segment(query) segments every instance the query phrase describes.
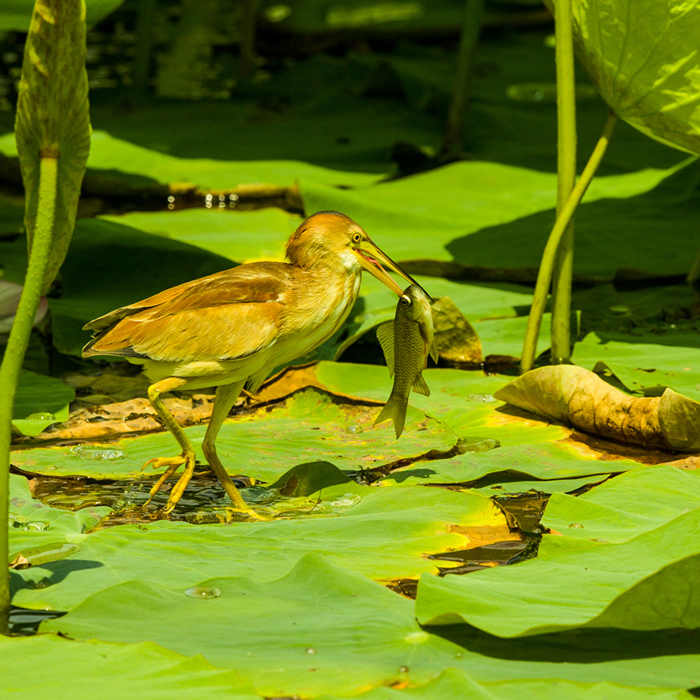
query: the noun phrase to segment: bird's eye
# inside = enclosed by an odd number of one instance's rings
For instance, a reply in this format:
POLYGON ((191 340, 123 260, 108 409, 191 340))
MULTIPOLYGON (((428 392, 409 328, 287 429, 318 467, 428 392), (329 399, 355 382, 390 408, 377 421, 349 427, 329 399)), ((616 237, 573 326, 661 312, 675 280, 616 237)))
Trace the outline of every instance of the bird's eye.
POLYGON ((405 306, 410 306, 411 302, 410 298, 404 295, 405 296, 400 297, 399 303, 405 306))
POLYGON ((352 241, 355 243, 360 243, 362 239, 362 237, 360 233, 359 232, 355 232, 352 236, 352 241))

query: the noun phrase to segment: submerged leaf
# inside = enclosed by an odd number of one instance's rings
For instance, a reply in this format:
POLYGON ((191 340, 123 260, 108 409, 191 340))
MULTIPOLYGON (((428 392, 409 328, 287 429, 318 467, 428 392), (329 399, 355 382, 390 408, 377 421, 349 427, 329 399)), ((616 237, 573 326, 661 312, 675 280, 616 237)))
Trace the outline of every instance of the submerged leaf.
POLYGON ((448 297, 441 297, 432 305, 435 340, 436 346, 441 359, 451 364, 468 365, 475 365, 482 362, 482 353, 481 342, 475 330, 455 303, 448 297))
POLYGON ((40 169, 42 159, 56 159, 58 163, 56 198, 51 247, 45 272, 44 291, 48 288, 65 258, 75 222, 77 204, 90 146, 90 133, 87 74, 85 68, 86 45, 85 36, 85 6, 83 0, 37 0, 27 40, 20 83, 15 130, 21 170, 26 193, 25 223, 30 251, 38 215, 39 201, 40 169))
POLYGON ((538 368, 523 375, 494 393, 496 398, 537 414, 563 422, 589 433, 625 442, 674 450, 693 452, 700 450, 700 404, 667 388, 661 397, 631 397, 608 384, 594 373, 579 367, 569 365, 538 368))

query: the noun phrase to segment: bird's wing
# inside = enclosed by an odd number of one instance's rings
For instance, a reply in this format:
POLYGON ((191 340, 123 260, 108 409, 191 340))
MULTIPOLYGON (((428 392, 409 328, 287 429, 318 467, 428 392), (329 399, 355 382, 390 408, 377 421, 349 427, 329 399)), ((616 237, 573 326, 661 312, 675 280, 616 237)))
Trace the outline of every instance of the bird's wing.
POLYGON ((96 337, 83 349, 83 356, 113 355, 173 362, 234 359, 247 356, 269 344, 276 335, 283 316, 284 305, 290 291, 290 266, 282 263, 255 263, 242 266, 171 288, 140 302, 118 309, 87 324, 84 328, 96 331, 96 337))

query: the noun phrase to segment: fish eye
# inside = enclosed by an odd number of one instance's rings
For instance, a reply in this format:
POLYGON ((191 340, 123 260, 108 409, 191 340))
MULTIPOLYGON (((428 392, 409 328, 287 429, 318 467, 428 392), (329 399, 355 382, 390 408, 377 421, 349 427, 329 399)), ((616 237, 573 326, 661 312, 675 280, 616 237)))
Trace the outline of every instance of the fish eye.
POLYGON ((362 239, 362 235, 358 232, 355 232, 352 236, 352 241, 355 243, 360 243, 362 239))
POLYGON ((400 297, 399 303, 405 306, 410 306, 411 304, 411 300, 408 296, 404 295, 400 297))

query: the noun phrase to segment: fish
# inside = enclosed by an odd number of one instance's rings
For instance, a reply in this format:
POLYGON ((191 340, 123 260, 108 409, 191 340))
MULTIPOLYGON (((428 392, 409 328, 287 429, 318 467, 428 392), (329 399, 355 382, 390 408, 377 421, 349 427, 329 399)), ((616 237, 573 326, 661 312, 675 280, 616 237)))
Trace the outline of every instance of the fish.
POLYGON ((431 306, 432 300, 419 285, 411 285, 405 289, 398 302, 394 320, 383 323, 377 329, 376 333, 384 354, 390 375, 395 377, 390 397, 375 421, 374 426, 389 419, 393 421, 397 440, 403 432, 409 396, 412 389, 426 396, 430 396, 430 390, 422 376, 429 354, 437 362, 438 357, 434 339, 434 330, 431 306))

